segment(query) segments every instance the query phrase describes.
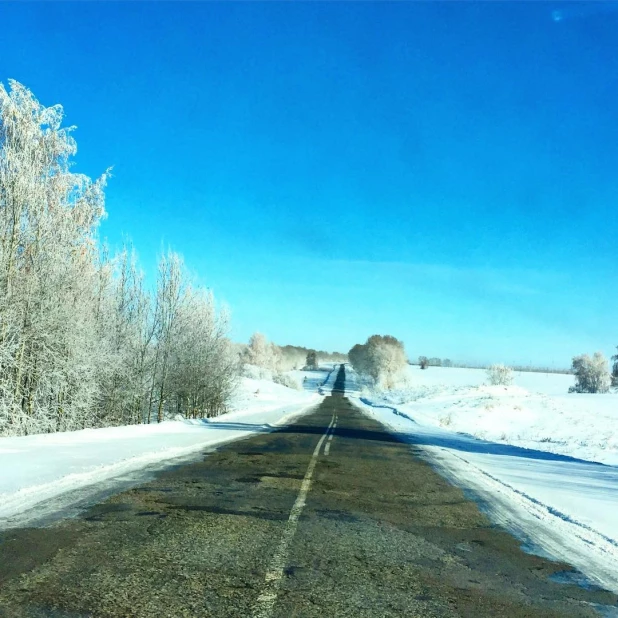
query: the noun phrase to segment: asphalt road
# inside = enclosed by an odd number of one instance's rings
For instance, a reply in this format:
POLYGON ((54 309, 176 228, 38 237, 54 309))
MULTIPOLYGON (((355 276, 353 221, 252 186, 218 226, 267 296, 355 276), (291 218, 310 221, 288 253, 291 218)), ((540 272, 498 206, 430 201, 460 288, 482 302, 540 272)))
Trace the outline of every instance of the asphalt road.
POLYGON ((61 618, 224 617, 467 617, 500 616, 509 617, 599 616, 594 607, 617 605, 618 597, 608 592, 552 582, 550 575, 570 568, 523 552, 514 537, 491 525, 475 505, 416 456, 409 444, 399 443, 377 423, 363 416, 341 393, 333 393, 311 413, 285 429, 229 444, 197 462, 160 473, 154 481, 114 496, 79 516, 43 529, 13 529, 0 534, 0 616, 61 618))

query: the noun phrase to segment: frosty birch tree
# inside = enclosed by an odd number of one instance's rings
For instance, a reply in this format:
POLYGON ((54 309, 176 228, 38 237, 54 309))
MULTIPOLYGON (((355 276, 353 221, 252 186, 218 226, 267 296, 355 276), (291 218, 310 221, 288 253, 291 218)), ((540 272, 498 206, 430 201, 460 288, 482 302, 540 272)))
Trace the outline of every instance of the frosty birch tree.
POLYGON ((256 332, 251 337, 245 353, 245 362, 267 370, 273 372, 278 370, 282 356, 281 352, 277 346, 269 341, 262 333, 256 332))
POLYGON ((96 229, 105 212, 103 191, 108 173, 93 181, 83 175, 70 172, 69 159, 77 150, 69 128, 61 128, 63 113, 62 106, 44 108, 22 84, 11 80, 9 92, 0 84, 0 305, 2 364, 1 425, 11 433, 74 428, 83 424, 84 416, 90 415, 98 394, 95 377, 99 358, 90 358, 82 352, 96 348, 97 330, 94 291, 99 273, 96 268, 96 229))
POLYGON ((195 415, 218 414, 226 408, 238 373, 237 358, 227 337, 228 313, 217 311, 211 296, 190 285, 179 256, 171 252, 161 259, 156 292, 153 299, 144 286, 135 253, 127 248, 111 259, 97 237, 99 223, 105 215, 104 190, 110 171, 95 180, 71 171, 72 158, 77 151, 71 128, 62 128, 63 112, 62 106, 43 107, 25 86, 10 80, 8 90, 0 83, 0 434, 25 434, 35 432, 67 430, 150 420, 154 411, 159 421, 174 410, 195 415))

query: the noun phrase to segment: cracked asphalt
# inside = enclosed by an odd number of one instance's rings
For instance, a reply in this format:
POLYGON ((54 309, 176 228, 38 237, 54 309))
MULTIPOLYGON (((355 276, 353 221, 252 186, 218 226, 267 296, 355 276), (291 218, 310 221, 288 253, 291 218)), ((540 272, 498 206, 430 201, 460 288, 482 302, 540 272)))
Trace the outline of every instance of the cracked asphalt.
POLYGON ((316 445, 336 416, 337 420, 328 456, 320 449, 305 503, 285 555, 285 565, 270 615, 277 618, 310 617, 465 617, 502 616, 510 618, 599 617, 598 608, 617 606, 616 594, 553 582, 549 577, 571 567, 525 553, 516 538, 491 524, 475 504, 416 455, 414 447, 399 442, 380 425, 360 413, 342 393, 343 367, 333 394, 290 427, 229 444, 195 462, 159 473, 155 480, 116 495, 75 517, 44 528, 11 529, 0 533, 0 616, 9 618, 38 617, 52 618, 241 617, 255 615, 255 602, 265 590, 265 576, 282 539, 316 445))

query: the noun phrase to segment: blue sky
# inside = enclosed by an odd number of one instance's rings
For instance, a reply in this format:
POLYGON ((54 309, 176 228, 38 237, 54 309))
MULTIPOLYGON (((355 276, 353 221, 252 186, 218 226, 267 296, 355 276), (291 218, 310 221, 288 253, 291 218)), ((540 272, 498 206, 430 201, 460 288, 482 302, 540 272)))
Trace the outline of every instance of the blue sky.
POLYGON ((601 349, 610 354, 618 341, 617 308, 618 164, 618 3, 414 2, 250 2, 114 2, 0 3, 2 30, 0 82, 12 77, 28 86, 43 103, 64 105, 68 124, 77 124, 77 169, 94 177, 113 164, 102 234, 115 246, 130 235, 150 276, 162 245, 181 251, 189 267, 232 308, 235 339, 245 340, 258 329, 277 342, 343 350, 375 333, 390 333, 404 340, 410 355, 426 354, 465 360, 569 365, 571 355, 601 349))

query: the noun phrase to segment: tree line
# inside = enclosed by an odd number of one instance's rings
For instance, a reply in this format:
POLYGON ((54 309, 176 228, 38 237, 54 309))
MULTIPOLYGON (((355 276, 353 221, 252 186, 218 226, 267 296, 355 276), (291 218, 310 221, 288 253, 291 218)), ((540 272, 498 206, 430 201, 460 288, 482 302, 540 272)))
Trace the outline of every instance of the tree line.
POLYGON ((245 374, 249 377, 265 377, 283 382, 282 374, 287 371, 303 369, 310 370, 317 370, 320 362, 347 362, 347 355, 337 352, 328 352, 300 346, 287 345, 281 346, 269 341, 262 333, 256 332, 251 337, 248 344, 240 348, 240 356, 245 367, 245 374), (256 368, 263 370, 256 372, 250 368, 256 368))
POLYGON ((178 413, 191 417, 213 416, 226 410, 241 364, 228 336, 229 314, 217 305, 210 292, 191 281, 179 255, 170 251, 160 258, 155 291, 147 290, 135 253, 129 245, 113 256, 98 239, 98 227, 106 214, 104 190, 110 175, 109 169, 95 180, 71 170, 76 148, 72 127, 62 128, 63 110, 61 106, 44 107, 25 86, 10 80, 8 89, 0 83, 0 435, 15 435, 157 421, 178 413))

